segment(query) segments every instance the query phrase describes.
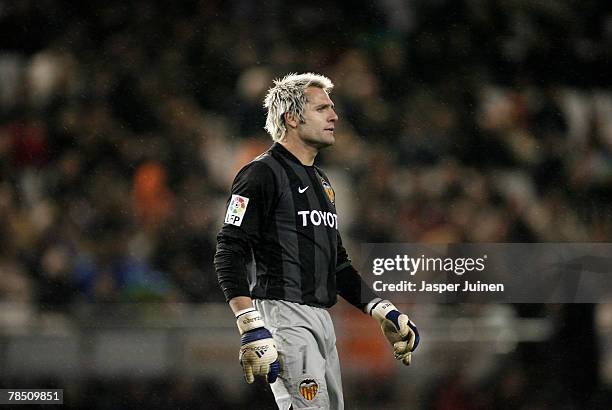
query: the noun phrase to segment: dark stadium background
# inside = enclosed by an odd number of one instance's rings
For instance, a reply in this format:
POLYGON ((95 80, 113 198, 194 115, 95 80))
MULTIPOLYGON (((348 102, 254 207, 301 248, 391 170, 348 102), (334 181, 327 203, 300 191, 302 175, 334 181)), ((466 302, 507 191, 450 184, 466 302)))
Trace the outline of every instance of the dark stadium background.
MULTIPOLYGON (((64 388, 66 408, 108 409, 273 408, 270 391, 244 384, 237 360, 239 341, 232 317, 217 286, 211 260, 229 186, 236 170, 271 142, 263 130, 262 96, 272 79, 290 72, 318 71, 337 83, 333 95, 340 117, 336 147, 321 154, 320 162, 335 183, 342 233, 356 262, 363 242, 610 242, 612 238, 612 3, 603 1, 447 0, 304 2, 282 1, 70 2, 42 1, 0 1, 0 388, 64 388)), ((612 305, 402 305, 420 327, 423 341, 409 369, 394 363, 374 322, 342 303, 334 307, 347 409, 609 409, 612 405, 612 305)))

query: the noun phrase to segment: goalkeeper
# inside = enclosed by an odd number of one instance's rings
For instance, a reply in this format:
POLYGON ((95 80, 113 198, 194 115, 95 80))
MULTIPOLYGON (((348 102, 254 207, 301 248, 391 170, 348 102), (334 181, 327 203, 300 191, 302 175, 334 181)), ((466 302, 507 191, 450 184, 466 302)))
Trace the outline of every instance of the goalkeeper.
POLYGON ((267 118, 265 128, 275 141, 269 149, 240 170, 233 183, 223 226, 218 236, 215 266, 220 285, 231 308, 236 316, 238 329, 241 336, 240 361, 247 383, 253 383, 255 376, 263 376, 269 382, 279 409, 344 409, 340 370, 333 324, 327 309, 335 304, 338 295, 377 320, 391 345, 395 358, 408 366, 413 351, 419 343, 419 335, 415 325, 390 302, 379 298, 365 283, 351 264, 339 234, 334 191, 328 178, 314 163, 318 151, 335 143, 334 131, 338 118, 329 94, 334 86, 329 79, 319 74, 290 74, 274 82, 265 99, 267 118))

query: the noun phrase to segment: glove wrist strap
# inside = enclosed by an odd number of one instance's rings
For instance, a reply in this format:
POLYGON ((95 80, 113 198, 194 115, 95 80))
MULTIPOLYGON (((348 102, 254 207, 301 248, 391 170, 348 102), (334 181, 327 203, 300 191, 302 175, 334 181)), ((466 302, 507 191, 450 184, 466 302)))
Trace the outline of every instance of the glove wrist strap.
POLYGON ((372 307, 370 314, 376 319, 380 322, 385 319, 388 313, 392 311, 397 309, 390 301, 386 300, 381 300, 372 307))
POLYGON ((244 311, 239 312, 237 316, 237 326, 241 336, 242 335, 251 330, 264 327, 265 324, 260 314, 256 309, 252 308, 244 311))
POLYGON ((372 314, 372 310, 378 303, 382 301, 383 300, 379 297, 372 299, 364 308, 364 312, 370 315, 372 314))

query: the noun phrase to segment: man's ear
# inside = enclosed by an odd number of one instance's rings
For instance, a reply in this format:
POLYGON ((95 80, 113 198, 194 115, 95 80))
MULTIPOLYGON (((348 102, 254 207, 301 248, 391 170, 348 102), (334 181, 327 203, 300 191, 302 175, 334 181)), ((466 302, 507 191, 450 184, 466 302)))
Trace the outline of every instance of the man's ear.
POLYGON ((289 112, 287 112, 283 114, 285 122, 287 127, 293 128, 297 127, 299 122, 295 115, 289 112))

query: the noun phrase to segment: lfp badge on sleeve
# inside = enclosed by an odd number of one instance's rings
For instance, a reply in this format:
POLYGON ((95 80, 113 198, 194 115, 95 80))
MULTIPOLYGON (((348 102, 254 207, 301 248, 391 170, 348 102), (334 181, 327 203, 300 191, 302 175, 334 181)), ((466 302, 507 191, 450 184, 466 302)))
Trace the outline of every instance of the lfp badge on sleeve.
POLYGON ((233 194, 226 213, 225 219, 225 223, 230 224, 237 226, 241 226, 248 204, 249 198, 233 194))

